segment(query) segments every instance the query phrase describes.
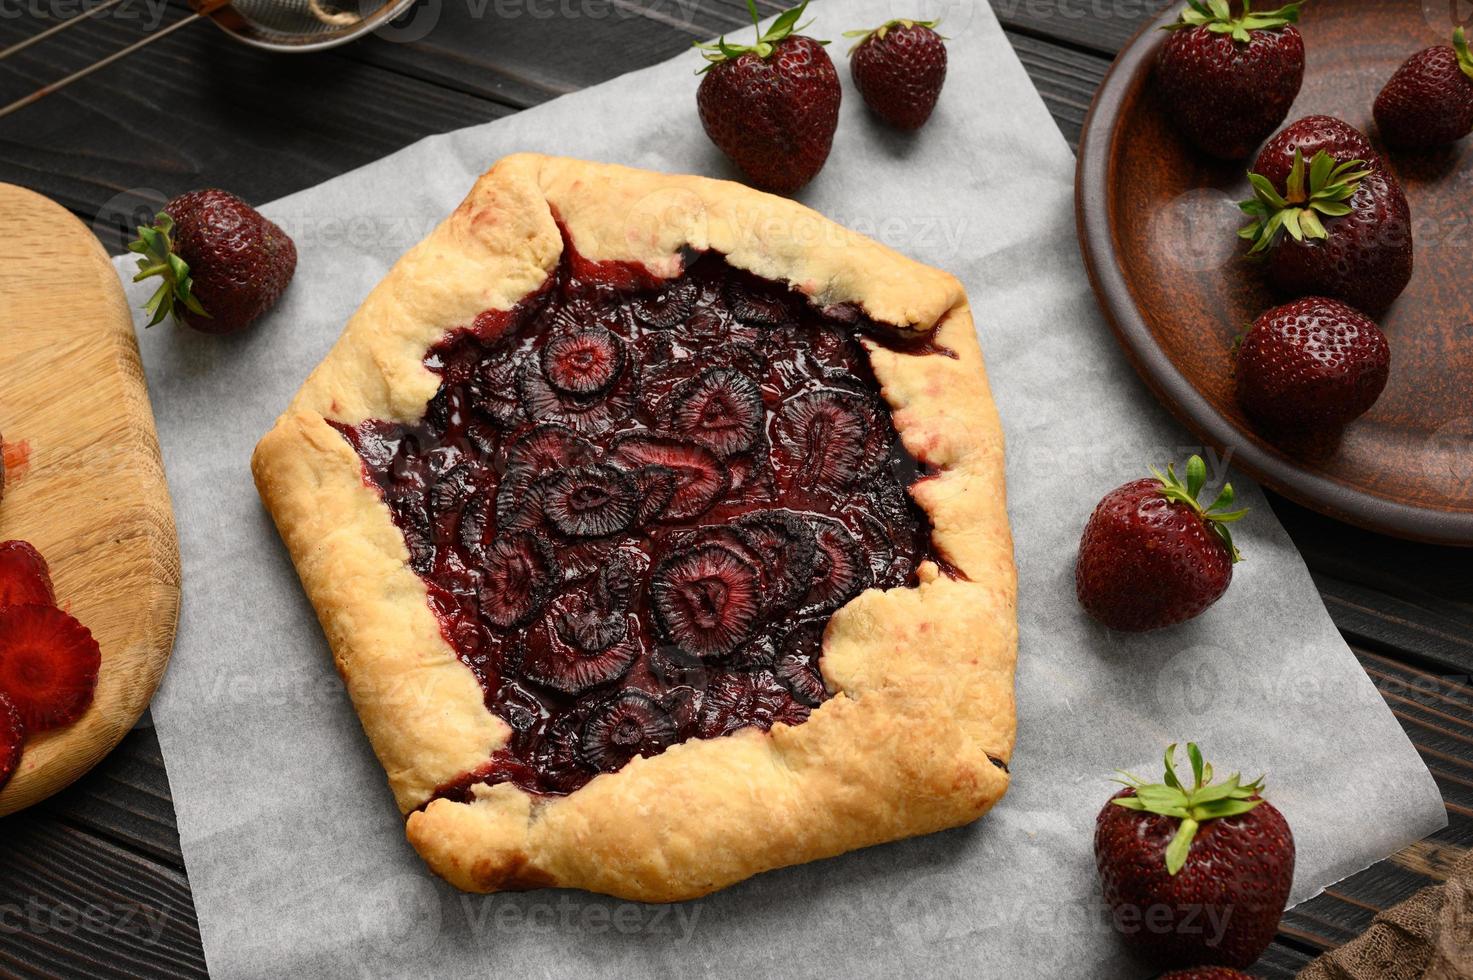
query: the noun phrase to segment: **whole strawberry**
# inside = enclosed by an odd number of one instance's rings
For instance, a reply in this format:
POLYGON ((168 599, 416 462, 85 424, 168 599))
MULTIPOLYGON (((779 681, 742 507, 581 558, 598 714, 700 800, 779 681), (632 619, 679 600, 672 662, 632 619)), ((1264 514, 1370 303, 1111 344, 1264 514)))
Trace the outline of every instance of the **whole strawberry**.
POLYGON ((1097 868, 1117 932, 1135 953, 1162 967, 1216 965, 1240 968, 1253 964, 1272 940, 1292 885, 1295 851, 1291 830, 1279 810, 1262 798, 1262 779, 1244 785, 1236 773, 1220 784, 1212 784, 1212 771, 1195 744, 1187 745, 1194 778, 1190 785, 1181 784, 1174 770, 1175 744, 1166 749, 1164 783, 1151 784, 1122 772, 1124 787, 1098 814, 1094 844, 1097 868))
POLYGON ((1337 430, 1365 413, 1381 395, 1389 374, 1390 351, 1384 334, 1372 320, 1339 300, 1311 296, 1267 311, 1255 322, 1238 346, 1236 368, 1237 397, 1244 410, 1262 425, 1277 432, 1337 430))
POLYGON ((1220 598, 1230 584, 1233 564, 1240 559, 1226 525, 1245 517, 1247 510, 1221 511, 1235 500, 1231 485, 1226 483, 1212 505, 1205 509, 1196 500, 1206 481, 1206 466, 1199 455, 1188 461, 1186 484, 1179 481, 1170 465, 1165 475, 1153 470, 1154 477, 1127 483, 1103 497, 1084 529, 1076 565, 1076 591, 1081 605, 1091 616, 1111 629, 1136 632, 1171 626, 1194 618, 1220 598))
POLYGON ((1206 966, 1183 969, 1161 974, 1156 980, 1255 980, 1252 976, 1234 968, 1214 966, 1206 966))
MULTIPOLYGON (((838 75, 821 42, 795 33, 806 4, 781 14, 751 46, 733 45, 724 39, 699 46, 708 62, 697 93, 697 108, 707 135, 757 187, 778 192, 794 192, 806 184, 819 172, 828 157, 838 119, 841 91, 838 75)), ((755 26, 760 17, 752 0, 747 2, 755 26)))
POLYGON ((932 114, 946 76, 947 54, 943 37, 935 31, 937 21, 891 20, 875 29, 845 32, 845 36, 861 38, 850 50, 851 76, 869 108, 888 123, 900 129, 913 130, 920 128, 932 114))
POLYGON ((1458 27, 1453 34, 1453 46, 1434 46, 1414 54, 1400 67, 1380 93, 1374 104, 1374 114, 1381 136, 1390 144, 1416 149, 1436 147, 1454 142, 1473 132, 1473 55, 1470 51, 1464 28, 1458 27))
POLYGON ((1189 0, 1180 20, 1166 29, 1172 32, 1160 49, 1155 72, 1155 83, 1165 111, 1181 133, 1202 152, 1223 159, 1243 159, 1283 122, 1303 83, 1305 51, 1301 34, 1293 25, 1299 18, 1301 2, 1293 2, 1271 12, 1253 13, 1250 0, 1243 0, 1241 13, 1234 17, 1229 0, 1189 0))
POLYGON ((1384 169, 1383 162, 1370 142, 1359 130, 1340 119, 1326 115, 1312 115, 1298 120, 1275 134, 1263 147, 1253 165, 1253 172, 1260 174, 1277 187, 1284 187, 1289 177, 1298 151, 1305 160, 1311 160, 1322 151, 1338 161, 1360 160, 1366 164, 1366 169, 1384 169))
POLYGON ((152 227, 139 227, 139 239, 129 244, 129 250, 140 254, 135 282, 157 275, 163 280, 144 308, 151 314, 150 327, 170 314, 197 330, 214 334, 231 334, 246 328, 275 304, 294 275, 297 257, 294 243, 280 228, 232 193, 212 189, 185 193, 166 204, 152 227))
MULTIPOLYGON (((1296 145, 1288 174, 1280 184, 1258 169, 1248 175, 1255 196, 1239 206, 1254 219, 1239 235, 1253 244, 1249 255, 1263 256, 1268 282, 1285 295, 1324 295, 1341 299, 1363 310, 1380 310, 1391 304, 1407 286, 1414 266, 1410 208, 1399 184, 1390 172, 1366 160, 1318 149, 1310 158, 1296 145)), ((1267 161, 1271 173, 1280 170, 1282 149, 1275 148, 1278 138, 1270 146, 1275 152, 1267 161)))

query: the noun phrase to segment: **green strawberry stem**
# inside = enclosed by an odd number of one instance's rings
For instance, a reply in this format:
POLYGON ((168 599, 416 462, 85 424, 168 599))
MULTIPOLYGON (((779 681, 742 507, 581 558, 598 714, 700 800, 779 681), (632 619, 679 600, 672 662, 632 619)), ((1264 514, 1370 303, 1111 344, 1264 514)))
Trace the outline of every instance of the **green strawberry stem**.
POLYGON ((1473 55, 1470 50, 1464 27, 1460 26, 1455 29, 1453 36, 1453 46, 1457 55, 1458 61, 1461 69, 1466 76, 1473 80, 1473 55))
POLYGON ((1117 781, 1134 789, 1135 795, 1112 799, 1113 804, 1129 809, 1177 818, 1182 822, 1166 850, 1165 859, 1168 873, 1174 877, 1184 866, 1197 831, 1206 821, 1248 813, 1262 802, 1263 777, 1243 785, 1239 773, 1232 774, 1226 782, 1212 785, 1212 766, 1205 762, 1196 743, 1188 743, 1187 750, 1193 773, 1193 784, 1189 790, 1180 782, 1175 771, 1175 753, 1178 746, 1174 742, 1165 751, 1165 771, 1162 783, 1149 783, 1127 772, 1120 771, 1117 781))
MULTIPOLYGON (((764 32, 760 27, 760 15, 754 0, 745 0, 757 35, 755 43, 751 45, 739 45, 728 42, 724 35, 715 42, 695 43, 708 63, 696 74, 702 74, 716 65, 726 61, 733 61, 747 53, 754 53, 763 60, 771 56, 778 42, 806 28, 808 24, 797 24, 806 9, 807 1, 780 14, 764 32)), ((818 44, 830 43, 822 40, 818 44)))
MULTIPOLYGON (((873 36, 876 40, 883 39, 889 30, 896 27, 911 28, 918 25, 933 30, 939 25, 940 19, 927 21, 908 19, 893 19, 873 29, 864 29, 844 31, 842 36, 859 38, 847 53, 851 54, 873 36)), ((943 35, 941 40, 949 40, 943 35)))
POLYGON ((1229 551, 1235 564, 1243 558, 1234 544, 1227 525, 1240 520, 1250 512, 1247 508, 1234 511, 1220 510, 1231 506, 1235 499, 1235 493, 1230 483, 1225 483, 1218 495, 1207 508, 1203 508, 1197 499, 1206 481, 1206 466, 1201 456, 1193 454, 1187 465, 1187 478, 1185 484, 1176 476, 1173 465, 1169 464, 1165 475, 1153 467, 1150 472, 1160 481, 1162 494, 1167 500, 1188 506, 1207 523, 1229 551))
POLYGON ((1303 0, 1295 0, 1274 11, 1258 13, 1251 12, 1251 0, 1243 0, 1241 16, 1233 17, 1229 0, 1187 0, 1187 6, 1178 22, 1165 26, 1166 31, 1194 27, 1204 27, 1215 33, 1229 34, 1235 42, 1246 43, 1251 41, 1251 32, 1255 30, 1276 30, 1298 21, 1303 0))
POLYGON ((1324 150, 1317 152, 1306 168, 1302 153, 1296 148, 1294 161, 1287 181, 1285 194, 1281 195, 1270 180, 1256 172, 1247 174, 1256 196, 1239 204, 1241 210, 1253 217, 1253 221, 1239 231, 1239 236, 1254 243, 1249 255, 1262 253, 1273 245, 1281 229, 1287 231, 1297 242, 1306 239, 1324 239, 1329 236, 1319 216, 1344 216, 1353 210, 1346 202, 1359 190, 1360 182, 1372 172, 1362 159, 1339 163, 1324 150))
POLYGON ((174 224, 171 215, 159 211, 152 226, 138 226, 139 238, 129 243, 128 250, 140 254, 137 274, 132 278, 135 283, 158 275, 163 280, 143 308, 151 317, 147 327, 158 324, 172 313, 177 317, 180 306, 194 314, 208 318, 210 314, 206 312, 192 292, 193 285, 188 264, 173 251, 172 235, 174 224))

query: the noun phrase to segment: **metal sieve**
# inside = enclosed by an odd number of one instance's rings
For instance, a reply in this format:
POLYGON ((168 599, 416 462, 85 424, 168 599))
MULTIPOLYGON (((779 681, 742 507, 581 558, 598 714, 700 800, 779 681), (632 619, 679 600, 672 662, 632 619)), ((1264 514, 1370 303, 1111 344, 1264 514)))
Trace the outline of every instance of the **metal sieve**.
MULTIPOLYGON (((301 52, 321 50, 347 42, 382 26, 410 6, 415 0, 357 0, 355 10, 337 6, 338 0, 189 0, 192 13, 73 73, 1 108, 0 118, 29 105, 202 18, 209 18, 233 38, 251 46, 274 51, 301 52)), ((0 61, 126 1, 107 0, 100 4, 0 51, 0 61)))

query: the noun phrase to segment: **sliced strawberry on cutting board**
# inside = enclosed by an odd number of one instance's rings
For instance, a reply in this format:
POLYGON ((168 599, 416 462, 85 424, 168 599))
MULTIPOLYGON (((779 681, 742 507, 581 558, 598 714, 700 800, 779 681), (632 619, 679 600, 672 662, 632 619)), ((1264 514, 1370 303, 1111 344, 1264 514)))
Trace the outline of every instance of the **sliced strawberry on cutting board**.
POLYGON ((12 701, 0 691, 0 789, 4 788, 18 767, 22 753, 25 734, 25 729, 19 713, 12 701))
POLYGON ((88 629, 70 615, 50 605, 21 605, 0 608, 0 690, 13 702, 28 733, 36 733, 72 724, 86 712, 93 699, 101 661, 100 647, 88 629))
POLYGON ((31 604, 42 605, 55 605, 55 597, 48 566, 42 555, 29 543, 17 540, 0 542, 0 607, 31 604))

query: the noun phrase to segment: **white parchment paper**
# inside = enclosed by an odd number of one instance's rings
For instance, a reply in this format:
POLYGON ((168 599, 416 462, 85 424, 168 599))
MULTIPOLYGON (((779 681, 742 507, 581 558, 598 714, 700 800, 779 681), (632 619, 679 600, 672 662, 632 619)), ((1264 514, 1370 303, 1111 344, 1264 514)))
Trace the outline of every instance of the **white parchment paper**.
MULTIPOLYGON (((1083 522, 1104 491, 1196 449, 1153 401, 1119 354, 1094 303, 1074 244, 1071 154, 985 2, 951 8, 950 74, 936 116, 918 137, 901 136, 872 121, 849 82, 831 162, 801 199, 834 219, 959 276, 968 287, 1009 444, 1009 488, 1020 578, 1019 728, 1012 790, 988 817, 971 827, 764 875, 698 903, 652 908, 571 892, 465 897, 430 877, 403 839, 401 821, 330 662, 327 646, 248 473, 249 453, 365 295, 399 256, 457 204, 477 175, 503 154, 530 149, 665 170, 733 176, 701 131, 694 108, 694 53, 494 123, 429 140, 264 209, 294 236, 301 256, 296 279, 278 310, 244 337, 216 339, 167 325, 139 332, 179 525, 185 572, 184 613, 173 665, 154 706, 208 963, 215 977, 465 975, 518 977, 932 975, 1007 977, 1145 976, 1120 953, 1099 900, 1091 852, 1092 825, 1116 766, 1154 775, 1167 741, 1198 739, 1221 770, 1269 771, 1269 794, 1290 820, 1299 847, 1295 901, 1444 825, 1440 794, 1397 723, 1331 624, 1302 562, 1254 486, 1234 480, 1253 515, 1234 530, 1246 556, 1226 597, 1195 623, 1143 638, 1112 636, 1085 619, 1073 598, 1072 563, 1083 522)), ((885 0, 824 0, 810 33, 823 38, 907 13, 885 0)), ((148 290, 129 286, 135 306, 148 290)))

